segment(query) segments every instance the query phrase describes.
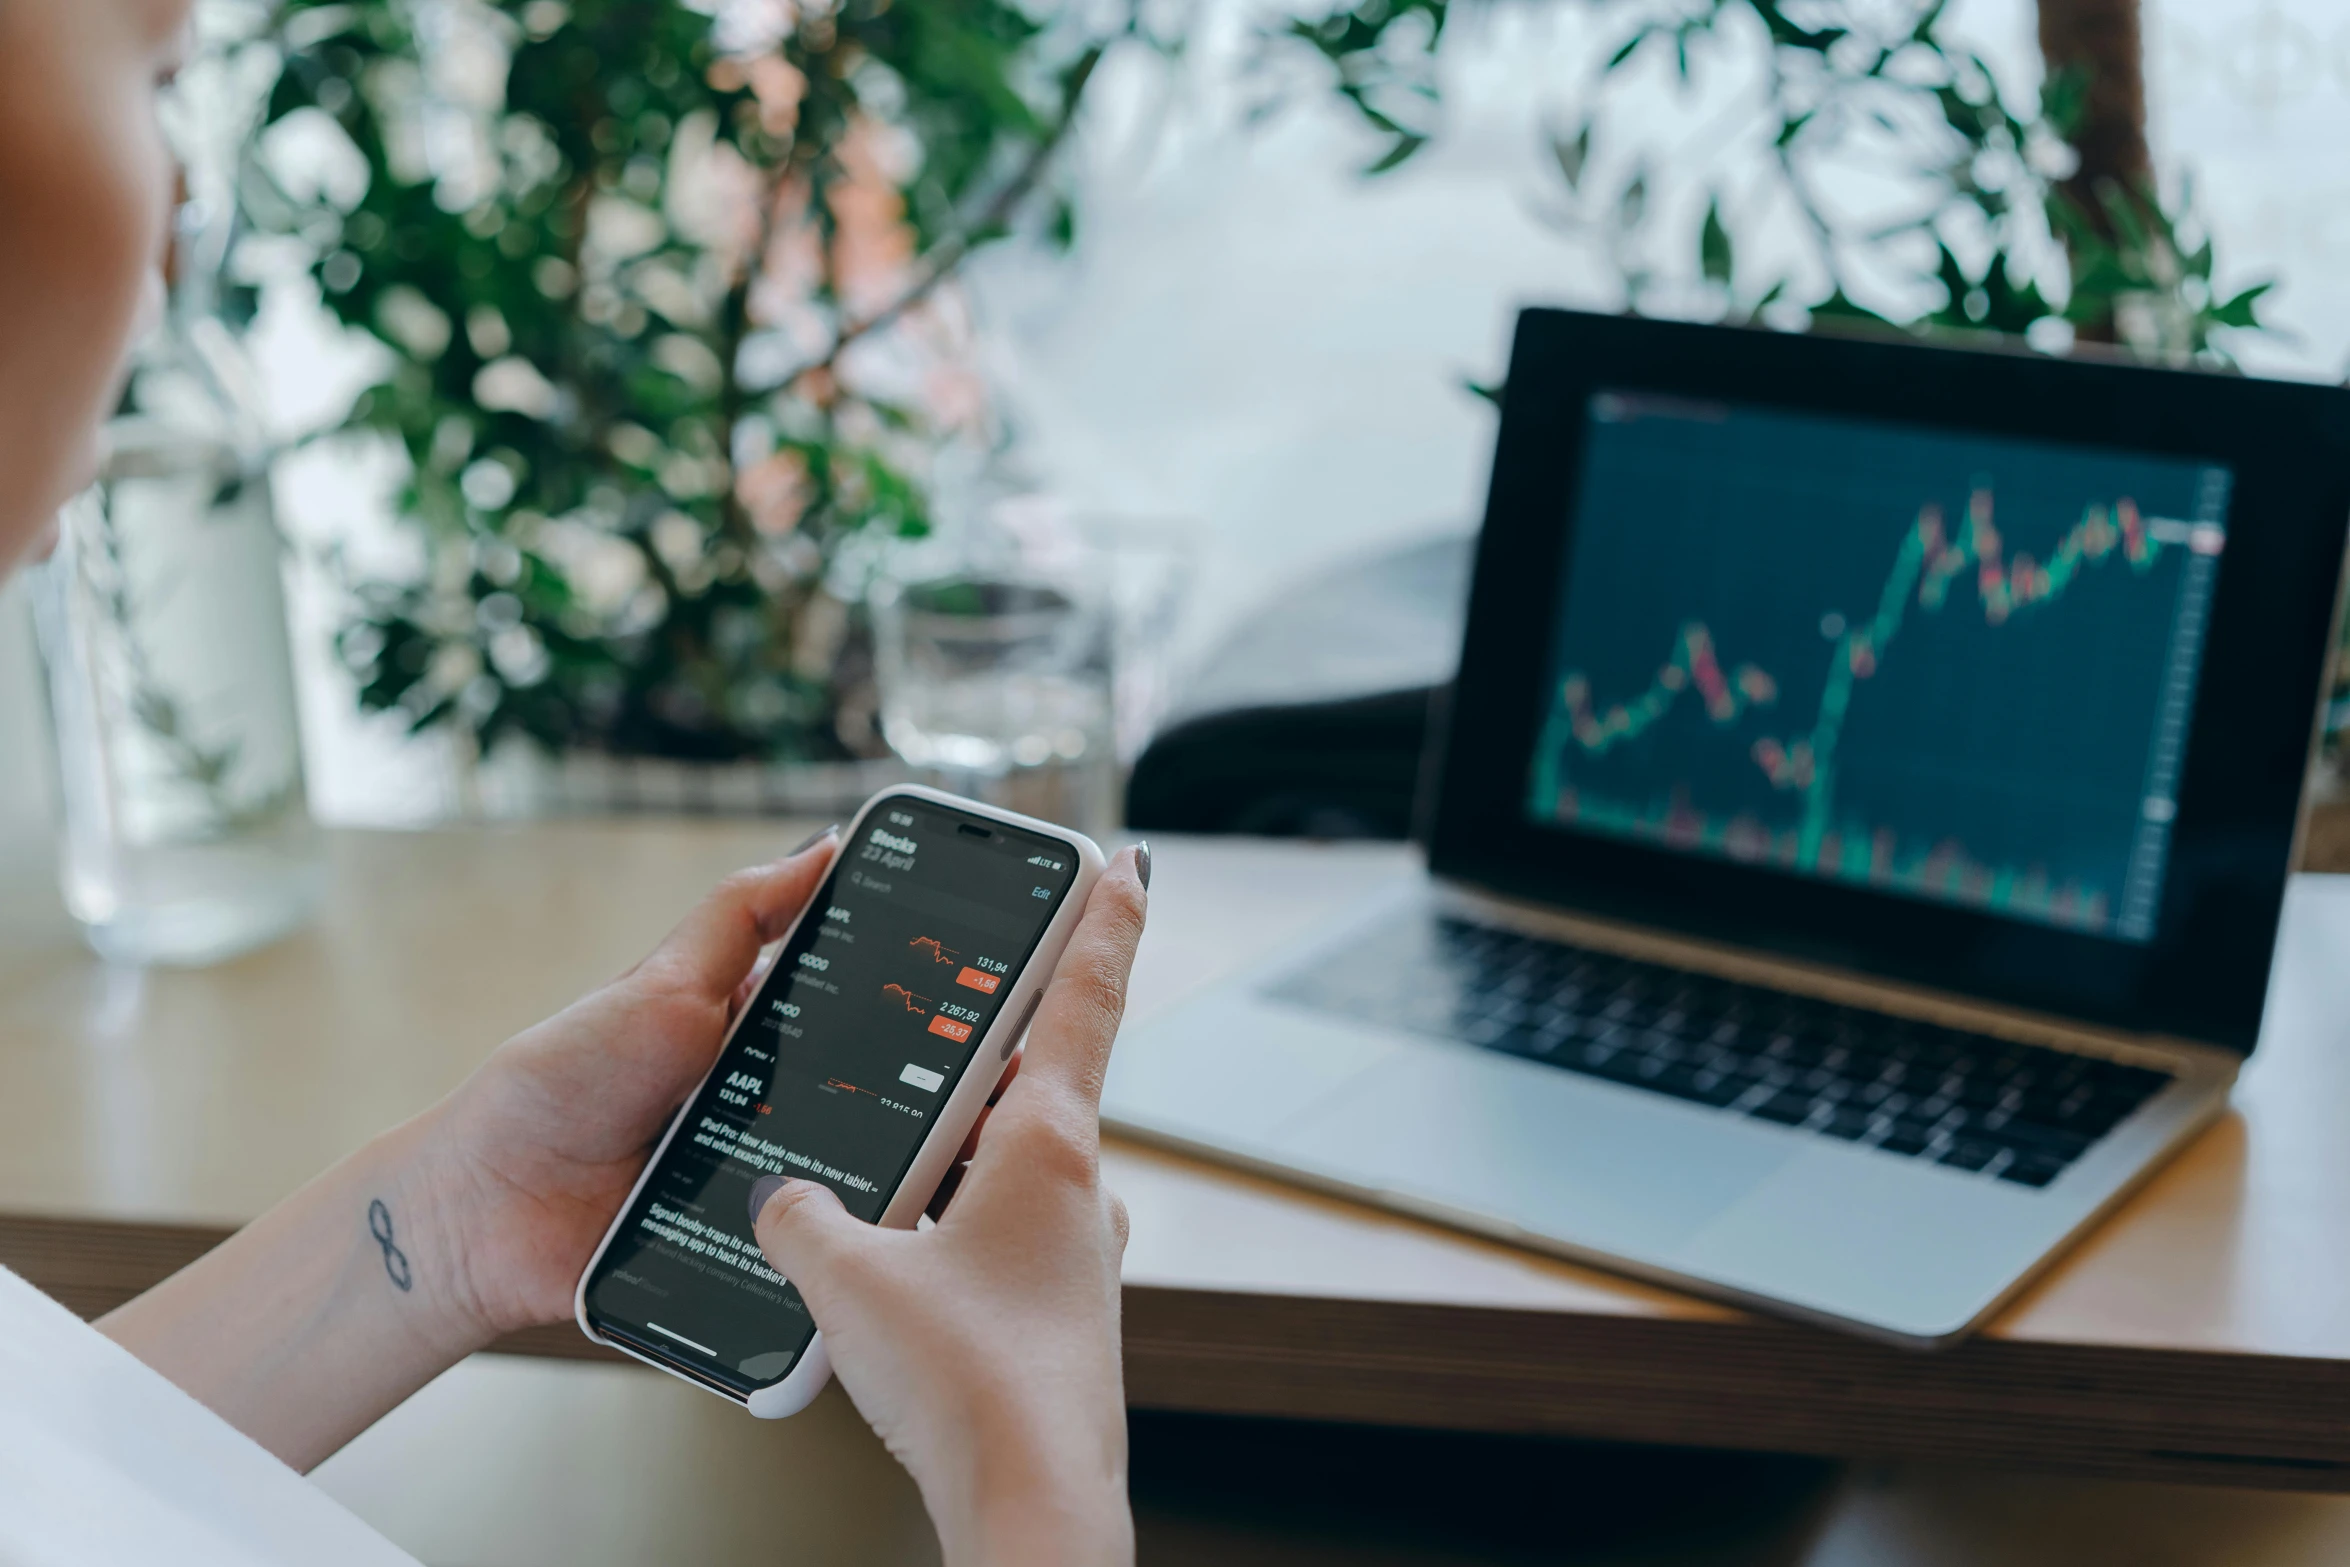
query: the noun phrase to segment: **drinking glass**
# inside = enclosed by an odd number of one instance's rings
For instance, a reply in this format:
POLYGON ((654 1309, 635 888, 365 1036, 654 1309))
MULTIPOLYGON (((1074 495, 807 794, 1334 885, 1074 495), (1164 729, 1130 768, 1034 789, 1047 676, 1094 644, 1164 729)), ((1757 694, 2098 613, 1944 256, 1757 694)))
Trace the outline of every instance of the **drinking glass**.
POLYGON ((36 605, 63 786, 62 886, 66 904, 94 947, 112 961, 185 965, 212 963, 271 940, 301 922, 321 885, 318 843, 306 806, 279 551, 266 477, 227 438, 134 416, 113 422, 99 483, 64 511, 58 551, 38 575, 36 605))
POLYGON ((1118 766, 1113 717, 1113 623, 1105 595, 1088 582, 978 568, 881 585, 873 596, 877 685, 883 734, 902 760, 933 775, 946 788, 1099 836, 1116 824, 1118 766))

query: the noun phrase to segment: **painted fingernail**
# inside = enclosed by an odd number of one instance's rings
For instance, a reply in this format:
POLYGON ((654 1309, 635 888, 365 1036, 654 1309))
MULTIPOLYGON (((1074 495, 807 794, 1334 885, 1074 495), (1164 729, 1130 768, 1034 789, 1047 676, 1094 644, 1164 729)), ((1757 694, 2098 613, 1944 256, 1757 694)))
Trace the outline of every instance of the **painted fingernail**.
POLYGON ((840 831, 840 824, 836 822, 812 834, 791 850, 784 858, 794 858, 812 848, 826 839, 836 837, 840 831))
POLYGON ((755 1181, 749 1192, 749 1212, 754 1228, 769 1201, 789 1183, 789 1178, 778 1174, 767 1174, 755 1181))
POLYGON ((1152 873, 1152 855, 1147 841, 1138 841, 1134 848, 1137 875, 1146 892, 1150 885, 1152 873))

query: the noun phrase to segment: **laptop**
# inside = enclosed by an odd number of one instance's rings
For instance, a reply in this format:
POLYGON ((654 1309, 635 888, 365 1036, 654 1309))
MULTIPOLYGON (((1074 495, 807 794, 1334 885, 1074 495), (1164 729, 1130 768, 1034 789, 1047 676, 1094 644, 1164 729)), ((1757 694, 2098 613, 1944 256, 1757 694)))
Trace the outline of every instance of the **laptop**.
POLYGON ((1103 1114, 1120 1131, 1654 1281, 1919 1344, 1962 1336, 2215 1116, 2258 1036, 2337 620, 2350 509, 2350 391, 2209 374, 1533 310, 1518 323, 1459 671, 1436 724, 1421 809, 1426 875, 1121 1040, 1103 1114))

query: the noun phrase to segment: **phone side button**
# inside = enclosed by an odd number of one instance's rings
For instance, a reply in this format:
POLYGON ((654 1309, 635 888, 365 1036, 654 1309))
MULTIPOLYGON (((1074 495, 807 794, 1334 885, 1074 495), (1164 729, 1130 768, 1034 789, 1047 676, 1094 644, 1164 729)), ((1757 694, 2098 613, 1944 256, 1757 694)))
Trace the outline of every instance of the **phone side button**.
POLYGON ((1017 1025, 1007 1034, 999 1055, 1000 1060, 1007 1061, 1016 1046, 1025 1033, 1041 1001, 1042 993, 1041 989, 1031 995, 1017 1025))

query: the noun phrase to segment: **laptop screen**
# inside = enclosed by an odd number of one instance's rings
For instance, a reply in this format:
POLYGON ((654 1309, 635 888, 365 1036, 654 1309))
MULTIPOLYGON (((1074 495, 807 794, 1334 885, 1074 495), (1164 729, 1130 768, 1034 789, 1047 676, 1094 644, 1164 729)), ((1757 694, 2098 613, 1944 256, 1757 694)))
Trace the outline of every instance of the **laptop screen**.
POLYGON ((2221 463, 1603 390, 1588 400, 1583 463, 1544 705, 1523 801, 1532 821, 2132 942, 2153 940, 2209 611, 2225 541, 2233 473, 2221 463))

